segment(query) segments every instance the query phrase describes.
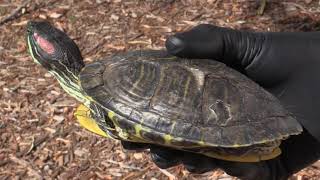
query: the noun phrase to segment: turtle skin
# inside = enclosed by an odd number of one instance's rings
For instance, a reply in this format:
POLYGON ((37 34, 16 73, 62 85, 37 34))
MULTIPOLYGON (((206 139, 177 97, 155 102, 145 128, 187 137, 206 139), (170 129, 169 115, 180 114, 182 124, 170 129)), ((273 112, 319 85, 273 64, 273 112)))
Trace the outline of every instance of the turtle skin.
MULTIPOLYGON (((82 70, 79 77, 81 86, 86 95, 91 98, 93 104, 104 111, 106 124, 113 127, 112 136, 120 140, 155 144, 198 153, 224 160, 247 162, 255 162, 274 158, 280 154, 279 146, 282 140, 291 135, 296 135, 302 132, 302 126, 284 108, 276 98, 242 74, 217 61, 202 59, 184 59, 169 55, 166 51, 144 50, 126 53, 103 59, 87 65, 82 70)), ((100 119, 99 126, 104 126, 100 119)))

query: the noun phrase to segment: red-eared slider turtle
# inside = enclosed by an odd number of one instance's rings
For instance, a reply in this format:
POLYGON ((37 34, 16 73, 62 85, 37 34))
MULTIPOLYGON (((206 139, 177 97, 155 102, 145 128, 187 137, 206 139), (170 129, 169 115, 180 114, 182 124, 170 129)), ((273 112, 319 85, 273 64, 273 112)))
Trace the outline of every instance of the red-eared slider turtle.
POLYGON ((302 130, 300 124, 284 109, 276 98, 243 75, 227 67, 223 64, 212 60, 196 59, 185 59, 172 56, 163 51, 148 50, 128 52, 110 57, 85 65, 77 45, 64 33, 45 22, 28 22, 27 44, 34 61, 42 65, 57 79, 64 90, 84 104, 78 108, 76 115, 81 123, 90 130, 102 135, 126 141, 155 144, 203 154, 215 158, 233 161, 252 162, 274 158, 282 152, 278 147, 283 139, 291 135, 299 134, 302 130))

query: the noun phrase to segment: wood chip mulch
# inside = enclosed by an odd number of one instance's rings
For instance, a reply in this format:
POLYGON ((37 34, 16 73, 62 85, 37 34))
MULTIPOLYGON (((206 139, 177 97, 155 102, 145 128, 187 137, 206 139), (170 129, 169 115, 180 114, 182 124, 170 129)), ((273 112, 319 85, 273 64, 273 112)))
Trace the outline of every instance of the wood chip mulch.
MULTIPOLYGON (((160 170, 151 162, 147 151, 143 152, 127 152, 122 149, 119 142, 99 137, 83 129, 75 120, 73 112, 78 103, 64 92, 53 77, 32 61, 27 51, 24 34, 27 21, 36 19, 41 20, 47 20, 68 33, 79 45, 87 63, 103 57, 120 52, 136 49, 160 49, 164 47, 165 40, 168 35, 183 31, 201 23, 207 23, 239 29, 259 31, 311 31, 320 29, 319 18, 320 11, 319 0, 302 0, 268 1, 262 12, 262 15, 258 15, 259 2, 254 0, 148 0, 142 1, 126 0, 85 0, 81 1, 73 0, 50 0, 46 1, 38 0, 1 0, 0 5, 0 179, 123 179, 127 180, 134 179, 212 179, 219 180, 235 179, 220 171, 209 172, 201 175, 190 174, 181 166, 165 170, 160 170)), ((320 163, 316 163, 294 175, 293 179, 320 179, 320 163)))

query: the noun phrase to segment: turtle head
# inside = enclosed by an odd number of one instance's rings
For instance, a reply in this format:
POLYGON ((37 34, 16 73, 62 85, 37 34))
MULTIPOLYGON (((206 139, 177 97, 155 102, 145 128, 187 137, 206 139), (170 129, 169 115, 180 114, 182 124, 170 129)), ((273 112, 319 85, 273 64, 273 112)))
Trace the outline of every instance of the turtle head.
POLYGON ((27 41, 29 50, 35 62, 41 65, 50 71, 54 71, 58 73, 62 73, 69 76, 73 75, 77 76, 82 68, 84 67, 84 62, 78 47, 65 33, 54 27, 47 22, 40 22, 30 21, 27 25, 27 41))
POLYGON ((45 68, 52 74, 53 74, 65 91, 66 91, 71 95, 75 97, 82 102, 86 99, 83 94, 79 85, 79 74, 81 70, 85 65, 79 49, 75 42, 68 37, 65 33, 49 24, 48 22, 40 22, 30 21, 27 25, 27 33, 26 38, 29 51, 32 57, 35 62, 41 65, 45 68))

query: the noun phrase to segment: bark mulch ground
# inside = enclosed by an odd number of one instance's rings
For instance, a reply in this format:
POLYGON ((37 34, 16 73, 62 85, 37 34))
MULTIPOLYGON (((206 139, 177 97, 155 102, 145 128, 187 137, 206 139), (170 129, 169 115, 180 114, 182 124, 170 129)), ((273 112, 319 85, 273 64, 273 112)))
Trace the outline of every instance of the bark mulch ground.
MULTIPOLYGON (((194 26, 201 23, 207 23, 239 29, 259 31, 311 31, 320 29, 319 22, 320 7, 318 0, 303 0, 269 1, 263 10, 263 14, 258 16, 259 3, 254 0, 149 0, 142 1, 108 0, 50 0, 46 1, 38 0, 1 0, 0 5, 0 179, 149 179, 234 179, 220 171, 215 171, 200 175, 189 174, 181 165, 167 170, 160 170, 151 162, 147 151, 143 152, 125 152, 121 147, 119 142, 99 137, 87 131, 80 127, 73 116, 73 112, 78 103, 64 92, 59 86, 56 80, 42 68, 34 64, 28 54, 24 37, 27 20, 47 20, 68 33, 79 45, 87 63, 115 53, 137 49, 158 49, 163 48, 166 37, 171 34, 189 29, 194 26)), ((315 164, 297 173, 292 179, 320 179, 320 163, 315 164)))

